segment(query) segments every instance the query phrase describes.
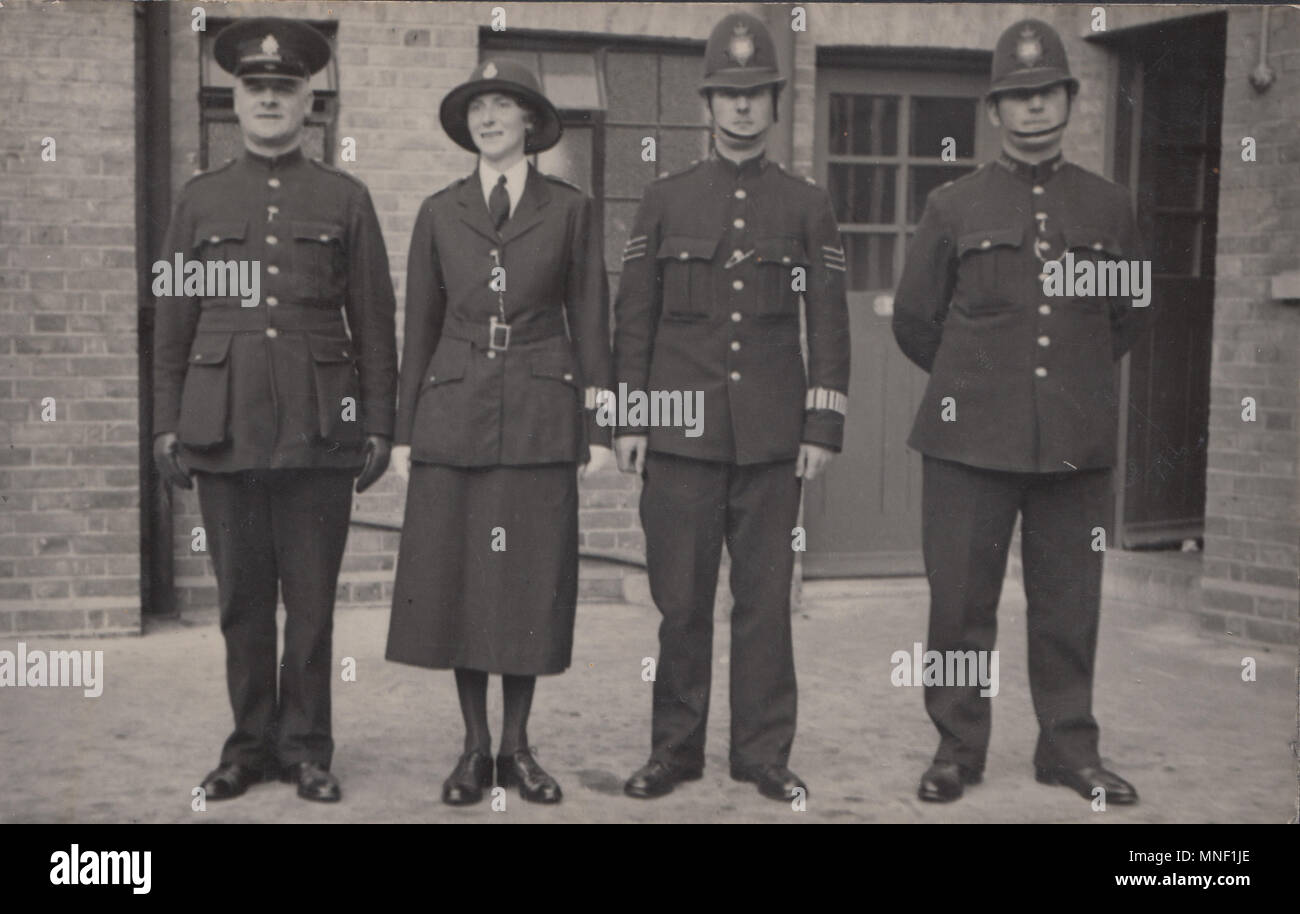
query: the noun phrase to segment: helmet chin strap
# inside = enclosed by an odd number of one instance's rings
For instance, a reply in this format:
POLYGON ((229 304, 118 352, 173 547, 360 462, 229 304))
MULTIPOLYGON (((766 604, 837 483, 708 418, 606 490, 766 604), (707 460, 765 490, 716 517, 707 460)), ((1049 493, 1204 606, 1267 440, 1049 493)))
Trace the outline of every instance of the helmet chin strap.
POLYGON ((1068 118, 1054 126, 1040 130, 1034 131, 1009 131, 1015 136, 1022 138, 1034 138, 1046 136, 1064 129, 1068 123, 1068 118))
POLYGON ((731 139, 740 142, 751 141, 757 139, 761 136, 763 131, 759 131, 753 134, 742 134, 731 131, 720 125, 717 125, 717 129, 726 136, 731 139))

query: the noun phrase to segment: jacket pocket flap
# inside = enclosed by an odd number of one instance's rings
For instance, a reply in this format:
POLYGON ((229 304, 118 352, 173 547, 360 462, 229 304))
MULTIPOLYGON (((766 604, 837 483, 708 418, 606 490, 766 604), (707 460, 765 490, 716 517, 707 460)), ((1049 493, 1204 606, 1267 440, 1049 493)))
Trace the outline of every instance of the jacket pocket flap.
POLYGON ((532 358, 531 365, 532 374, 537 377, 543 377, 558 380, 576 387, 580 385, 577 373, 571 362, 561 353, 539 353, 532 358))
POLYGON ((962 234, 958 239, 958 256, 960 257, 971 251, 986 250, 996 247, 1004 247, 1019 248, 1022 243, 1024 231, 1023 226, 998 229, 986 229, 962 234))
POLYGON ((201 222, 195 226, 193 242, 195 247, 205 243, 215 244, 228 241, 242 241, 246 238, 247 221, 224 221, 222 222, 201 222))
POLYGON ((425 383, 435 385, 463 379, 465 375, 470 348, 470 344, 466 341, 443 339, 430 361, 425 383))
POLYGON ((657 259, 691 260, 696 259, 712 260, 720 239, 719 237, 708 238, 677 235, 679 236, 666 236, 662 242, 657 255, 657 259))
POLYGON ((345 338, 327 337, 310 334, 309 341, 313 360, 320 363, 343 362, 352 362, 355 358, 356 354, 350 340, 345 338))
POLYGON ((1123 256, 1122 247, 1118 238, 1112 231, 1102 228, 1091 227, 1069 227, 1065 231, 1066 248, 1071 249, 1086 249, 1098 252, 1104 252, 1116 257, 1123 256))
POLYGON ((801 239, 790 237, 758 238, 753 242, 756 260, 760 263, 774 263, 782 265, 798 265, 807 266, 809 262, 807 254, 801 239))
POLYGON ((336 223, 299 221, 293 223, 292 231, 295 239, 324 243, 339 242, 342 236, 341 227, 336 223))
POLYGON ((204 365, 219 365, 224 363, 228 356, 232 337, 231 333, 219 333, 203 332, 197 334, 192 345, 189 360, 189 364, 204 365))

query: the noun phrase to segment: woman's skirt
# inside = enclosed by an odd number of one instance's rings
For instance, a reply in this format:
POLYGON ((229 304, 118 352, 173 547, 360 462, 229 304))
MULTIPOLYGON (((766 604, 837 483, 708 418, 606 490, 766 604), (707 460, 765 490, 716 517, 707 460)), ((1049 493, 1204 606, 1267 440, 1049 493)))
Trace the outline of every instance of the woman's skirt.
POLYGON ((412 462, 404 523, 400 543, 386 658, 429 668, 469 668, 498 674, 532 675, 560 673, 570 665, 577 592, 578 546, 576 465, 462 467, 412 462))

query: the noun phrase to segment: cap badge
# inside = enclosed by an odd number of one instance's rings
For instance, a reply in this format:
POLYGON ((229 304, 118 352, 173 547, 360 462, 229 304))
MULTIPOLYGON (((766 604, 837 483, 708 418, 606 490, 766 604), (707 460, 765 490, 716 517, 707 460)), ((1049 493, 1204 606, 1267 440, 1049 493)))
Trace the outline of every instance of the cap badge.
POLYGON ((746 66, 755 53, 755 47, 753 37, 747 26, 742 22, 735 26, 728 48, 729 56, 742 68, 746 66))
POLYGON ((490 79, 497 77, 498 71, 496 65, 492 62, 488 62, 482 72, 483 78, 490 79))
POLYGON ((1043 55, 1043 50, 1040 38, 1032 28, 1027 27, 1021 31, 1016 47, 1016 57, 1021 66, 1028 68, 1034 67, 1039 61, 1043 55))
POLYGON ((278 59, 280 56, 280 50, 278 42, 273 34, 268 34, 261 43, 260 47, 263 53, 267 55, 278 59))

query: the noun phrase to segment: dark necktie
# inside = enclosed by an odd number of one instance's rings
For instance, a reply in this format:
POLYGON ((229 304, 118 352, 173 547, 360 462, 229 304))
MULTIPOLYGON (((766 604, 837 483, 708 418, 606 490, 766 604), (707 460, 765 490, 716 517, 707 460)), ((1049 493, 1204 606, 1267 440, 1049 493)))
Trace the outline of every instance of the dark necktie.
POLYGON ((499 231, 508 219, 510 210, 510 202, 508 193, 506 189, 507 178, 503 173, 489 195, 489 212, 495 228, 499 231))

